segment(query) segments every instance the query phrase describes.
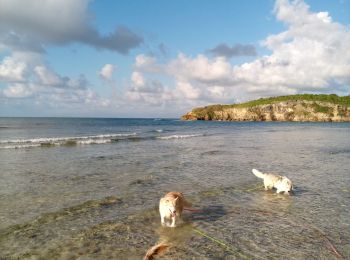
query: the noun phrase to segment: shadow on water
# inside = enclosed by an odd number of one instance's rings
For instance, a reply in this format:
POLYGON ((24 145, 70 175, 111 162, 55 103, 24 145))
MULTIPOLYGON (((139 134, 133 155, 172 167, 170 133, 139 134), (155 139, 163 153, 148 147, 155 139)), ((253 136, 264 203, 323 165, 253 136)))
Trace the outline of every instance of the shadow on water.
POLYGON ((220 218, 227 214, 227 212, 224 206, 222 205, 209 205, 211 206, 206 206, 202 208, 197 212, 193 212, 192 214, 188 216, 188 220, 191 221, 197 221, 214 222, 220 218))
POLYGON ((304 188, 305 187, 294 186, 294 188, 291 195, 296 197, 300 197, 308 195, 311 196, 311 195, 314 196, 320 196, 321 194, 311 190, 304 188))

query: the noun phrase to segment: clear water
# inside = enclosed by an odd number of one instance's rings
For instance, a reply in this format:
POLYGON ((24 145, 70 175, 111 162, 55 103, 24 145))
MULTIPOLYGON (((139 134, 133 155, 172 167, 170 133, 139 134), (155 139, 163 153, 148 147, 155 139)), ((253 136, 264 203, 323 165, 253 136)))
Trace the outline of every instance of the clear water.
POLYGON ((186 122, 170 119, 112 119, 0 118, 0 259, 126 259, 141 259, 149 248, 161 240, 170 243, 172 247, 158 259, 337 259, 336 251, 345 258, 350 259, 350 124, 345 123, 209 122, 202 121, 186 122), (184 224, 174 229, 161 227, 157 206, 160 197, 169 191, 182 191, 185 196, 201 212, 184 212, 184 224), (262 182, 251 173, 252 167, 264 171, 273 171, 289 177, 295 183, 295 192, 292 197, 263 190, 262 182))

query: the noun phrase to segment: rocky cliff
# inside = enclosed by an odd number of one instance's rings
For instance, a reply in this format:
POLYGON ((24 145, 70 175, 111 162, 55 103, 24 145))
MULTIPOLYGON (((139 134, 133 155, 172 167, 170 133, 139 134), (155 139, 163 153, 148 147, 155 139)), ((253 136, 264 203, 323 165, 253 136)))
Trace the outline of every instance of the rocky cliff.
POLYGON ((350 96, 344 97, 339 97, 335 95, 295 95, 293 96, 285 96, 258 100, 240 104, 228 105, 214 105, 200 108, 196 108, 182 117, 183 120, 205 120, 240 121, 278 121, 325 122, 350 122, 350 96))

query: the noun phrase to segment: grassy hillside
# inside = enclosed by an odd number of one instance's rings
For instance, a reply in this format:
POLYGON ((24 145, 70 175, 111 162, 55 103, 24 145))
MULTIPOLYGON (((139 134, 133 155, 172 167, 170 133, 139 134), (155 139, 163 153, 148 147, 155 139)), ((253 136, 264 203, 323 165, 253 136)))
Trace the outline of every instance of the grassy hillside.
MULTIPOLYGON (((349 107, 350 107, 350 96, 338 96, 335 94, 325 95, 327 94, 299 94, 300 95, 277 96, 279 97, 262 98, 257 100, 249 101, 244 103, 227 105, 212 105, 193 109, 192 112, 199 116, 211 115, 216 111, 221 111, 226 108, 247 108, 262 105, 277 103, 285 101, 316 101, 327 102, 335 104, 343 105, 349 107)), ((318 109, 322 110, 322 106, 318 109)), ((323 111, 318 111, 321 112, 323 111)))

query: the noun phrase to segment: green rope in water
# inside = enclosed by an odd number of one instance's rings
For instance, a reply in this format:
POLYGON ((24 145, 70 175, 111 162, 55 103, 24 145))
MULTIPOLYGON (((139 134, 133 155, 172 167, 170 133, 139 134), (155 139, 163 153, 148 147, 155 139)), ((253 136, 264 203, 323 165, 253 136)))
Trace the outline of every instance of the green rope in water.
POLYGON ((235 249, 228 245, 224 242, 223 241, 208 235, 208 234, 201 230, 197 228, 193 228, 194 231, 200 235, 207 238, 213 242, 214 242, 226 249, 228 251, 234 254, 240 253, 235 249))

